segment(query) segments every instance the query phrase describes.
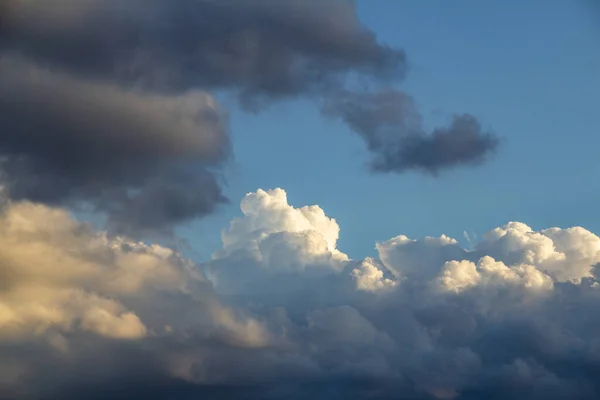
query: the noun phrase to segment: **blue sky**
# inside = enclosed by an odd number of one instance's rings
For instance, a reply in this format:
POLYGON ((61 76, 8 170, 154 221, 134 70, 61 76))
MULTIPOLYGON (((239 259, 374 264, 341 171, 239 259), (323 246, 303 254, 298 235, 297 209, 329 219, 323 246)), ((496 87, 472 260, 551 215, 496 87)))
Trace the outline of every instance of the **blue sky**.
POLYGON ((482 2, 474 0, 442 1, 381 1, 358 1, 359 16, 385 43, 405 48, 412 68, 401 88, 416 97, 428 126, 446 122, 453 113, 470 112, 505 140, 495 157, 488 163, 477 168, 458 168, 435 178, 412 172, 399 175, 373 175, 366 170, 367 155, 360 140, 342 124, 322 118, 316 106, 310 102, 294 101, 275 105, 256 115, 242 112, 231 101, 231 127, 234 137, 235 161, 226 174, 228 184, 226 192, 232 202, 218 213, 185 229, 188 238, 202 258, 219 247, 219 228, 225 227, 231 218, 239 214, 239 201, 245 193, 261 188, 283 187, 292 205, 318 204, 341 225, 339 248, 356 258, 374 254, 374 243, 401 234, 417 237, 444 233, 463 241, 463 230, 480 236, 488 230, 512 220, 522 221, 537 229, 553 226, 581 226, 600 233, 600 218, 596 210, 600 197, 600 165, 596 156, 600 143, 600 115, 597 111, 600 100, 600 33, 585 3, 572 1, 482 2))

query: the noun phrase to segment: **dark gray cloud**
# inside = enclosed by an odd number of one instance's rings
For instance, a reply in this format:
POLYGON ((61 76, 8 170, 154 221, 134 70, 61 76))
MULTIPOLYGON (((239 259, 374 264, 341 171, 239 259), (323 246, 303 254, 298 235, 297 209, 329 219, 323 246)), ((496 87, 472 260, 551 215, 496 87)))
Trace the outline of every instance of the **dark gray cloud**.
POLYGON ((274 100, 303 96, 317 100, 326 99, 328 113, 342 118, 364 138, 374 156, 373 169, 386 172, 420 168, 433 172, 459 164, 482 162, 498 142, 482 132, 475 118, 460 116, 449 127, 424 135, 412 99, 398 92, 351 93, 345 89, 356 78, 371 87, 400 81, 406 73, 407 63, 404 51, 381 43, 374 32, 360 23, 353 1, 329 0, 317 3, 300 0, 183 0, 175 2, 166 0, 3 0, 0 4, 0 55, 2 59, 0 85, 0 154, 5 179, 11 196, 54 204, 83 204, 108 214, 110 225, 124 233, 163 231, 174 224, 212 212, 224 200, 216 171, 229 158, 227 119, 203 90, 236 92, 243 106, 255 110, 274 100))
POLYGON ((223 199, 217 177, 207 169, 218 165, 227 159, 229 152, 227 118, 210 95, 198 92, 177 96, 146 94, 112 85, 83 80, 39 68, 23 60, 4 58, 0 60, 0 119, 2 126, 0 137, 0 163, 6 176, 4 182, 13 199, 29 199, 50 204, 86 205, 107 213, 114 224, 131 231, 142 229, 150 231, 167 227, 174 223, 211 212, 223 199))
POLYGON ((325 102, 323 110, 325 115, 338 118, 344 122, 364 140, 373 156, 370 167, 377 172, 403 172, 409 170, 421 170, 435 174, 442 170, 463 165, 476 165, 485 161, 496 149, 500 140, 492 133, 484 130, 477 118, 469 114, 455 115, 449 126, 436 128, 431 132, 426 132, 423 126, 422 117, 412 97, 398 90, 387 89, 376 92, 361 92, 343 91, 328 97, 325 102))
POLYGON ((248 1, 182 0, 175 3, 167 0, 59 0, 26 2, 7 0, 9 4, 5 19, 4 48, 22 53, 80 74, 117 80, 122 83, 166 90, 176 90, 196 87, 240 90, 242 99, 250 101, 264 97, 281 97, 307 93, 317 93, 342 85, 347 73, 352 72, 377 79, 402 77, 405 67, 405 56, 402 51, 379 44, 375 34, 358 21, 353 3, 345 0, 331 0, 315 3, 298 0, 278 1, 268 0, 248 1))
POLYGON ((143 0, 59 0, 39 1, 2 0, 0 11, 0 123, 0 156, 5 184, 14 199, 25 198, 50 204, 84 205, 108 214, 110 226, 124 233, 144 233, 168 230, 173 224, 210 213, 224 200, 215 170, 229 158, 227 119, 210 96, 198 90, 223 90, 237 92, 243 105, 252 109, 274 99, 303 95, 318 96, 344 86, 346 78, 354 74, 373 81, 398 79, 404 75, 406 63, 403 51, 380 44, 374 33, 359 22, 353 3, 342 0, 329 0, 318 4, 296 0, 285 1, 143 0))

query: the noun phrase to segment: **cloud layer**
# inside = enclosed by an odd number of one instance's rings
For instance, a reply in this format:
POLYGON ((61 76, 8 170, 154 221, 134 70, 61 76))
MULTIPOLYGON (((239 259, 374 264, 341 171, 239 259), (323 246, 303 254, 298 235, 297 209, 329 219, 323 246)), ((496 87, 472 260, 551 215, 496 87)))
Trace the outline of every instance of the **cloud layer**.
POLYGON ((582 227, 536 230, 516 221, 490 231, 468 252, 449 236, 412 239, 401 235, 377 245, 378 257, 352 261, 336 247, 340 226, 318 206, 291 207, 282 188, 248 194, 241 202, 242 215, 223 231, 223 248, 199 266, 171 250, 97 232, 72 218, 66 210, 23 201, 9 201, 0 220, 0 392, 7 398, 34 399, 73 398, 239 398, 464 399, 487 398, 546 399, 596 398, 600 389, 596 379, 600 366, 597 308, 600 303, 600 290, 595 269, 600 261, 600 238, 582 227))
POLYGON ((0 4, 0 154, 1 177, 12 198, 87 209, 105 215, 112 230, 131 235, 170 233, 175 225, 211 213, 223 203, 221 167, 231 159, 227 115, 208 91, 234 93, 244 108, 255 111, 272 102, 301 96, 313 100, 328 115, 340 118, 363 137, 373 157, 373 170, 381 172, 423 170, 435 173, 451 166, 481 163, 496 147, 497 141, 473 116, 459 116, 447 127, 427 133, 420 126, 418 111, 410 97, 392 89, 379 89, 399 83, 406 75, 408 63, 403 50, 383 44, 372 30, 362 24, 351 1, 326 0, 318 4, 299 0, 274 1, 196 0, 3 0, 0 4), (367 92, 353 91, 356 80, 367 85, 367 92))

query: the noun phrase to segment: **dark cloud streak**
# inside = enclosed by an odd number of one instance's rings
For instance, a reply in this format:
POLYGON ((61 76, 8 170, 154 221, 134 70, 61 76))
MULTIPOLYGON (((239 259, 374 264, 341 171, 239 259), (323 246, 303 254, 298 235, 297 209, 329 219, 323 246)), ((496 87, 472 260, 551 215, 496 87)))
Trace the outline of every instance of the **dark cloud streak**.
POLYGON ((499 140, 493 133, 484 131, 479 121, 470 114, 456 115, 448 126, 434 129, 431 133, 426 132, 422 123, 422 117, 412 97, 396 89, 387 89, 376 92, 361 92, 343 91, 326 98, 323 110, 324 114, 341 120, 362 137, 373 156, 371 167, 374 172, 404 172, 410 170, 420 170, 437 175, 441 170, 463 165, 476 165, 482 163, 498 146, 499 140))

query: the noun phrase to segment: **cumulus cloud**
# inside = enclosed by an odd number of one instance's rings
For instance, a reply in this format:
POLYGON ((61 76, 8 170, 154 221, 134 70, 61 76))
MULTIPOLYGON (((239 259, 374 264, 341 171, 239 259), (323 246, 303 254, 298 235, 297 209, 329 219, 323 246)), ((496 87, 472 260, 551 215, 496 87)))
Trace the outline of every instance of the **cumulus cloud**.
POLYGON ((90 331, 100 336, 131 339, 145 337, 147 329, 137 315, 116 298, 120 296, 136 295, 145 289, 167 288, 183 290, 185 284, 184 277, 189 266, 168 249, 115 239, 110 239, 104 234, 93 232, 90 227, 74 221, 65 210, 49 208, 45 206, 25 202, 11 204, 5 209, 0 222, 0 235, 2 288, 0 296, 2 322, 0 334, 19 339, 28 334, 40 337, 50 333, 58 334, 77 330, 90 331))
POLYGON ((375 292, 390 289, 397 285, 399 281, 384 277, 385 268, 382 267, 380 262, 372 258, 366 258, 354 269, 353 269, 351 274, 356 281, 356 289, 361 290, 375 292))
POLYGON ((229 228, 222 232, 223 249, 216 253, 207 268, 209 275, 222 293, 242 295, 252 291, 260 295, 273 295, 275 291, 284 297, 293 289, 303 290, 307 289, 296 276, 309 277, 317 282, 339 273, 348 261, 348 257, 337 249, 339 227, 335 220, 328 217, 319 206, 308 206, 297 209, 288 204, 286 192, 279 188, 268 191, 259 190, 246 196, 241 203, 243 218, 233 220, 229 228))
POLYGON ((259 322, 224 304, 194 263, 170 249, 155 245, 149 245, 95 231, 88 225, 75 221, 66 210, 27 202, 10 202, 5 208, 0 219, 0 369, 13 370, 14 376, 4 374, 0 392, 2 396, 28 398, 55 398, 65 391, 65 398, 79 398, 76 387, 91 380, 94 386, 117 384, 129 385, 141 378, 146 379, 156 377, 176 386, 176 381, 193 376, 193 371, 182 369, 185 364, 185 349, 199 350, 206 346, 226 346, 228 350, 265 347, 270 340, 268 331, 259 322), (142 359, 151 360, 152 366, 136 365, 142 359))
POLYGON ((472 250, 464 250, 450 237, 411 239, 402 235, 377 245, 378 257, 352 260, 337 248, 339 225, 318 206, 292 207, 281 188, 248 194, 241 202, 242 215, 223 231, 223 248, 200 266, 170 249, 105 234, 73 219, 66 210, 24 201, 9 201, 0 219, 0 367, 0 390, 8 399, 99 398, 187 398, 197 396, 228 398, 372 398, 451 399, 496 398, 595 398, 600 389, 595 378, 600 366, 596 329, 600 323, 594 311, 600 303, 600 291, 593 268, 600 262, 600 238, 582 228, 534 230, 516 221, 488 232, 472 250))

